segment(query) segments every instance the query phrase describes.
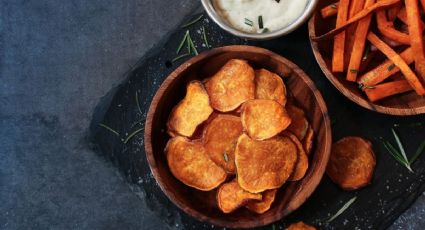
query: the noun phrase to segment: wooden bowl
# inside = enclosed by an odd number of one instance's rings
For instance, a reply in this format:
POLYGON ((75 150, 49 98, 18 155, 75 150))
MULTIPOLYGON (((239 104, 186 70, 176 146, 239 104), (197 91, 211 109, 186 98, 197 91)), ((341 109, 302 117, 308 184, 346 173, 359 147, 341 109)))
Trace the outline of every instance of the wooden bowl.
MULTIPOLYGON (((331 70, 331 66, 333 43, 333 39, 331 39, 319 42, 315 42, 310 39, 311 45, 316 59, 320 67, 325 75, 338 90, 348 98, 359 105, 367 109, 381 113, 401 116, 423 114, 425 113, 425 97, 418 96, 414 91, 386 98, 377 102, 370 102, 364 94, 355 83, 349 82, 345 80, 345 74, 334 74, 331 70)), ((336 1, 333 0, 321 0, 318 4, 316 12, 310 20, 308 26, 310 38, 315 36, 324 34, 332 29, 335 25, 335 17, 323 19, 320 14, 320 9, 336 1)), ((371 65, 374 65, 373 60, 371 65)))
POLYGON ((233 228, 248 228, 262 226, 276 221, 297 209, 312 193, 319 183, 325 171, 331 148, 331 128, 326 105, 319 91, 305 73, 294 64, 286 59, 270 51, 260 48, 248 46, 228 46, 210 50, 190 59, 179 67, 167 77, 158 90, 152 101, 147 117, 145 128, 145 147, 147 158, 152 172, 162 190, 174 204, 187 213, 201 221, 205 221, 218 226, 233 228), (201 80, 210 77, 227 61, 233 58, 245 59, 255 68, 265 68, 280 75, 285 77, 287 87, 299 105, 305 109, 316 135, 315 140, 316 146, 312 154, 310 167, 304 179, 300 181, 288 183, 280 189, 272 208, 264 214, 259 215, 242 208, 230 214, 224 214, 217 208, 215 196, 217 191, 204 192, 193 189, 183 184, 172 175, 168 166, 164 149, 169 137, 166 131, 166 123, 172 108, 184 97, 186 84, 195 79, 201 80))

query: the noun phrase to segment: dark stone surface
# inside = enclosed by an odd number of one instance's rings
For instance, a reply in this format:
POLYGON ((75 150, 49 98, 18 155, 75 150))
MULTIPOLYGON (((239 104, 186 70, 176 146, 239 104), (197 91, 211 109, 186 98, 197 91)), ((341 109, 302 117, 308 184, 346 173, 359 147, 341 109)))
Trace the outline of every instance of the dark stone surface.
MULTIPOLYGON (((0 144, 0 229, 164 229, 181 228, 180 216, 174 217, 178 220, 172 227, 167 219, 148 208, 142 194, 129 184, 112 164, 92 152, 86 142, 86 132, 95 106, 109 90, 124 80, 125 73, 160 39, 179 23, 186 14, 192 11, 198 3, 189 0, 179 1, 109 1, 93 0, 89 1, 25 0, 2 0, 0 4, 0 144)), ((396 222, 392 229, 418 229, 425 224, 424 215, 425 200, 422 195, 414 206, 396 222)), ((163 207, 154 207, 164 213, 168 213, 163 207)), ((330 84, 324 78, 319 84, 330 84)), ((316 64, 311 60, 311 66, 316 64)))

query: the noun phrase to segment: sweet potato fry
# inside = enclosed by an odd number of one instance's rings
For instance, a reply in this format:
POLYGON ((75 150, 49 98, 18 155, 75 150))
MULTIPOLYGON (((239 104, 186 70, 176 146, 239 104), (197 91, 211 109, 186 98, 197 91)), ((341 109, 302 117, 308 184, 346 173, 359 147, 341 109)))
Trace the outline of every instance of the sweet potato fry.
MULTIPOLYGON (((345 43, 346 35, 345 31, 342 31, 334 37, 333 53, 332 58, 332 71, 335 72, 343 72, 344 70, 344 57, 345 43)), ((340 0, 338 8, 338 12, 336 21, 336 25, 337 27, 342 25, 345 24, 348 18, 349 5, 350 1, 348 0, 340 0)))
POLYGON ((242 124, 240 118, 236 116, 231 115, 219 114, 214 117, 209 123, 205 129, 203 136, 203 142, 208 155, 215 163, 223 168, 226 172, 231 173, 235 173, 234 153, 236 144, 238 137, 242 134, 243 130, 242 124))
POLYGON ((314 131, 310 124, 306 135, 302 141, 303 146, 305 151, 308 156, 310 155, 313 147, 314 139, 314 131))
POLYGON ((297 153, 297 160, 294 171, 288 179, 288 181, 297 181, 302 179, 305 175, 309 166, 308 156, 307 155, 302 144, 298 138, 293 134, 289 132, 285 131, 281 133, 284 136, 290 138, 297 147, 298 152, 297 153))
POLYGON ((323 18, 327 18, 337 15, 338 11, 338 8, 339 2, 335 2, 337 3, 333 3, 321 9, 321 14, 323 18))
POLYGON ((387 12, 388 20, 390 21, 394 21, 397 17, 397 16, 402 8, 403 8, 403 4, 401 2, 397 4, 389 8, 388 8, 387 12))
POLYGON ((291 123, 288 127, 287 130, 294 134, 299 140, 302 140, 305 136, 307 132, 309 125, 309 123, 305 116, 305 115, 304 111, 300 108, 292 104, 288 103, 286 107, 287 112, 289 116, 291 119, 291 123))
POLYGON ((418 78, 415 74, 406 63, 392 48, 387 45, 381 40, 372 32, 369 32, 368 37, 367 35, 368 40, 386 56, 390 60, 398 67, 399 67, 406 79, 419 95, 425 95, 425 89, 424 87, 418 78))
POLYGON ((370 183, 376 164, 375 156, 370 142, 360 137, 346 137, 333 144, 330 159, 326 171, 331 180, 345 190, 354 190, 365 186, 370 183))
POLYGON ((316 230, 316 228, 312 226, 308 225, 301 221, 296 223, 291 224, 288 228, 285 229, 287 230, 316 230))
POLYGON ((394 26, 393 22, 388 20, 386 15, 386 11, 384 10, 378 10, 376 14, 378 29, 382 34, 384 36, 392 40, 402 44, 406 44, 409 45, 410 43, 410 39, 409 35, 399 31, 394 28, 394 26))
POLYGON ((178 134, 184 136, 189 137, 193 135, 198 125, 207 120, 210 115, 213 111, 211 107, 208 95, 201 82, 197 81, 194 81, 188 84, 185 98, 175 107, 171 113, 170 117, 167 124, 168 128, 168 132, 172 135, 178 134))
POLYGON ((263 99, 274 100, 278 102, 282 105, 285 105, 287 100, 286 95, 286 88, 282 78, 278 75, 269 71, 264 69, 255 70, 255 99, 263 99))
POLYGON ((354 17, 350 19, 345 23, 326 33, 322 35, 310 38, 314 41, 319 41, 327 39, 332 37, 344 30, 349 26, 354 23, 357 22, 363 18, 376 11, 380 9, 389 7, 400 2, 402 0, 382 0, 377 2, 371 6, 365 8, 354 16, 354 17))
POLYGON ((377 85, 371 88, 367 88, 364 90, 366 94, 370 101, 374 102, 390 96, 406 92, 411 91, 413 90, 411 86, 408 81, 404 80, 396 80, 398 81, 394 81, 377 85))
POLYGON ((171 173, 180 181, 189 186, 204 191, 208 191, 217 187, 226 180, 227 175, 225 171, 214 163, 208 156, 205 149, 201 143, 196 142, 192 142, 181 136, 177 136, 169 140, 165 152, 166 152, 167 160, 171 173))
MULTIPOLYGON (((350 25, 346 30, 346 41, 344 55, 344 65, 345 69, 348 66, 353 49, 354 43, 355 40, 357 35, 355 33, 357 26, 358 23, 357 23, 350 25)), ((347 20, 355 16, 358 12, 362 10, 365 4, 365 0, 358 0, 354 1, 350 1, 349 9, 348 18, 347 20)))
POLYGON ((274 189, 270 190, 267 190, 262 193, 262 197, 261 201, 250 201, 244 206, 248 209, 256 213, 260 214, 264 213, 269 210, 273 202, 274 202, 277 190, 278 189, 274 189))
POLYGON ((254 98, 255 89, 254 80, 255 75, 253 69, 245 60, 233 59, 227 62, 218 72, 207 81, 205 86, 209 96, 210 96, 211 106, 215 109, 222 112, 227 112, 232 111, 239 107, 244 102, 254 98))
MULTIPOLYGON (((425 53, 423 40, 422 33, 422 29, 420 24, 421 20, 421 15, 419 9, 419 4, 418 0, 405 0, 407 17, 408 23, 408 27, 410 38, 410 42, 412 50, 414 54, 415 69, 422 82, 425 83, 425 53)), ((424 94, 419 94, 422 95, 424 94)))
MULTIPOLYGON (((404 8, 400 9, 400 10, 397 15, 397 18, 405 24, 408 25, 407 14, 406 10, 407 9, 404 8)), ((422 31, 424 30, 425 26, 425 25, 422 21, 418 22, 420 23, 422 31)), ((425 0, 422 0, 424 1, 425 1, 425 0)))
POLYGON ((271 100, 256 99, 248 101, 243 105, 242 109, 241 118, 243 127, 250 137, 258 140, 262 140, 270 138, 276 135, 288 127, 291 123, 291 119, 282 105, 275 101, 271 100))
MULTIPOLYGON (((391 60, 387 60, 381 64, 363 75, 359 80, 358 83, 362 86, 360 87, 366 88, 380 83, 392 75, 400 71, 400 69, 394 65, 392 61, 391 60)), ((401 51, 400 57, 405 61, 407 65, 409 65, 414 62, 413 61, 413 56, 411 50, 411 48, 407 48, 407 49, 402 52, 401 51)))
MULTIPOLYGON (((351 53, 351 57, 349 62, 346 79, 349 81, 356 81, 357 77, 357 74, 361 64, 363 56, 366 41, 366 37, 368 32, 371 20, 371 15, 368 16, 359 21, 355 32, 355 39, 353 44, 353 48, 351 53)), ((375 0, 367 0, 364 7, 368 7, 374 4, 375 0)))
POLYGON ((277 136, 273 138, 261 141, 251 139, 247 134, 242 134, 238 140, 235 153, 235 161, 238 175, 237 179, 240 186, 245 190, 254 193, 262 192, 266 190, 279 188, 285 183, 294 170, 297 159, 297 147, 289 138, 281 136, 277 136))
POLYGON ((219 189, 217 195, 217 199, 218 207, 225 213, 230 213, 247 203, 249 201, 253 200, 262 201, 262 195, 248 192, 242 189, 239 185, 237 181, 233 181, 228 183, 223 184, 219 189))

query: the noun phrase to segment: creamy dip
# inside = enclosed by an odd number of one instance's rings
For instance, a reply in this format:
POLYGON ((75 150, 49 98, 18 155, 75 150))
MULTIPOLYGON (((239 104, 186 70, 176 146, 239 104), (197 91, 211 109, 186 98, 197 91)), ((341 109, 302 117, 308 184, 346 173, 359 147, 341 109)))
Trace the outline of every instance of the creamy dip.
POLYGON ((281 1, 273 0, 212 0, 215 9, 218 14, 227 21, 228 24, 236 29, 251 33, 260 33, 268 31, 276 31, 289 25, 302 15, 306 7, 309 0, 279 0, 281 1), (261 15, 263 28, 259 28, 261 23, 259 18, 261 15))

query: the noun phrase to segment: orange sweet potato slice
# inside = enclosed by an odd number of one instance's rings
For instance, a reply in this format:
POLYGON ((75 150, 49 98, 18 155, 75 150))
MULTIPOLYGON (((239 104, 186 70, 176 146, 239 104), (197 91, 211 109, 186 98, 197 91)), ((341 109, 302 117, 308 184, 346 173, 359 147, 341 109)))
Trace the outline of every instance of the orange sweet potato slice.
POLYGON ((309 125, 306 136, 304 138, 302 141, 303 146, 305 151, 308 156, 310 155, 313 147, 314 137, 314 132, 313 128, 309 125))
POLYGON ((286 88, 282 78, 278 75, 267 70, 263 69, 258 69, 260 70, 255 70, 255 99, 263 99, 274 100, 278 102, 282 105, 285 105, 287 100, 286 95, 286 88))
POLYGON ((246 208, 256 213, 260 214, 264 213, 269 210, 273 202, 274 202, 277 190, 278 189, 274 189, 270 190, 267 190, 262 193, 262 197, 261 201, 251 201, 247 203, 246 208))
POLYGON ((302 144, 297 137, 293 134, 285 131, 281 134, 291 139, 291 140, 297 147, 297 153, 298 155, 297 160, 294 171, 288 179, 290 181, 297 181, 302 179, 305 175, 309 166, 308 156, 307 155, 302 144))
POLYGON ((300 140, 304 139, 305 136, 308 130, 309 124, 308 120, 306 119, 304 111, 300 108, 292 104, 288 104, 286 107, 287 112, 290 117, 292 122, 291 123, 287 129, 289 131, 292 133, 300 140))
POLYGON ((167 126, 168 126, 168 131, 172 137, 177 134, 188 137, 192 136, 196 129, 198 125, 207 120, 213 110, 210 104, 208 95, 201 82, 197 81, 194 81, 188 84, 185 98, 173 109, 169 118, 167 126))
POLYGON ((251 200, 261 200, 263 195, 256 193, 258 194, 248 192, 242 189, 236 181, 231 181, 233 182, 226 183, 221 186, 218 191, 217 196, 218 207, 225 213, 229 213, 232 212, 246 203, 251 200))
POLYGON ((208 191, 217 187, 226 180, 227 175, 225 171, 214 163, 208 156, 205 149, 201 143, 196 142, 192 142, 181 136, 177 136, 169 140, 166 149, 167 160, 171 172, 178 180, 191 187, 204 191, 208 191))
POLYGON ((254 99, 255 93, 255 87, 254 80, 255 74, 253 69, 245 60, 233 59, 227 62, 219 71, 206 82, 206 88, 211 101, 211 106, 218 111, 225 112, 232 111, 239 107, 244 102, 251 99, 254 99))
POLYGON ((297 157, 297 147, 289 138, 282 136, 277 136, 268 140, 260 141, 252 139, 247 134, 242 134, 238 140, 235 153, 235 162, 237 170, 238 180, 239 185, 245 190, 254 193, 258 193, 267 190, 281 187, 287 180, 294 170, 297 157))
POLYGON ((272 100, 255 99, 246 102, 243 106, 241 116, 243 126, 249 136, 253 138, 258 140, 262 140, 270 138, 276 135, 289 126, 291 122, 291 120, 283 106, 277 102, 272 100))
POLYGON ((291 224, 288 228, 285 229, 287 230, 316 230, 316 228, 312 226, 308 225, 301 221, 296 223, 291 224))
POLYGON ((376 163, 375 156, 370 142, 360 137, 346 137, 333 144, 330 159, 326 171, 331 180, 345 190, 352 190, 364 187, 365 186, 370 183, 376 163))
POLYGON ((219 114, 212 119, 209 123, 205 129, 203 137, 204 146, 209 156, 216 164, 220 166, 229 173, 235 173, 234 153, 238 137, 242 134, 243 130, 242 124, 240 118, 236 116, 231 115, 219 114))

